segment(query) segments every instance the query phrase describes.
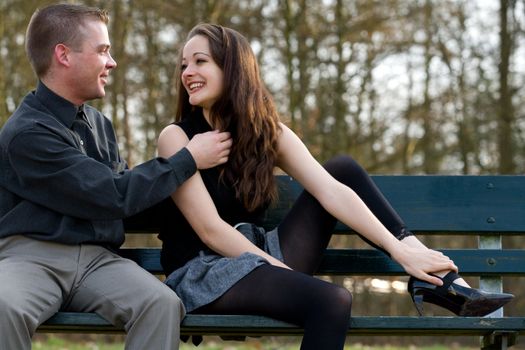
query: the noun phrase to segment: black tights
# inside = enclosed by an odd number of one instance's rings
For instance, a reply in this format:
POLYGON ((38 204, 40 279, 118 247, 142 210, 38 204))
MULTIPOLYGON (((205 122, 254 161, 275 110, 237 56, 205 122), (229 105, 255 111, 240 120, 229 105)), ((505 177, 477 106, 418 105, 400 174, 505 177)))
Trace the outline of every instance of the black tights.
MULTIPOLYGON (((280 244, 285 263, 294 270, 289 270, 269 265, 264 265, 254 270, 242 279, 217 300, 194 311, 196 313, 253 314, 266 316, 300 325, 305 329, 301 349, 343 349, 351 310, 352 296, 345 288, 326 282, 312 276, 319 264, 331 237, 331 233, 337 221, 325 210, 313 196, 304 191, 278 228, 280 244)), ((326 162, 325 167, 331 175, 354 190, 390 232, 400 240, 410 234, 397 214, 379 191, 368 175, 352 158, 340 156, 326 162)))

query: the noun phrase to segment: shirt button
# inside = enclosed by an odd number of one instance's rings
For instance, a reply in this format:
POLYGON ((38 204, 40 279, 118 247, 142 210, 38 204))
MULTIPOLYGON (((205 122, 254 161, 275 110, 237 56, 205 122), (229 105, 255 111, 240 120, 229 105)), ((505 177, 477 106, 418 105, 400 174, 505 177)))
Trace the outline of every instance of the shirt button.
POLYGON ((83 145, 84 145, 84 144, 83 140, 80 140, 80 144, 83 145))

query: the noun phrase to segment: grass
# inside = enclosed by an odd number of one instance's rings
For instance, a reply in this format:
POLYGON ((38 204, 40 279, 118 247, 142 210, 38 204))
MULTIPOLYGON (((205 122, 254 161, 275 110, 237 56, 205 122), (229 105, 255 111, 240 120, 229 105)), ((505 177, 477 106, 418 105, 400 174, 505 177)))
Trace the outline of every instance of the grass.
MULTIPOLYGON (((250 340, 243 342, 234 342, 230 341, 226 342, 214 338, 208 339, 197 348, 191 344, 181 344, 180 350, 295 350, 300 349, 296 339, 280 338, 274 338, 268 337, 261 339, 250 340)), ((106 339, 82 340, 69 339, 58 336, 53 335, 37 339, 33 343, 33 349, 38 350, 124 350, 124 345, 120 340, 114 341, 109 341, 106 339)), ((471 350, 474 348, 469 348, 457 346, 452 347, 443 345, 425 346, 420 347, 412 346, 374 346, 353 344, 345 347, 345 350, 448 350, 452 349, 457 350, 471 350)))

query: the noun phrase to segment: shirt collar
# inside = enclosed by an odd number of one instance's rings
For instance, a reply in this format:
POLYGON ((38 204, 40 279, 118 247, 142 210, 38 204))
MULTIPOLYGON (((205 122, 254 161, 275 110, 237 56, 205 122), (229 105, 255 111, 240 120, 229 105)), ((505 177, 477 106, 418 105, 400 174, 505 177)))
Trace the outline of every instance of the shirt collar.
MULTIPOLYGON (((52 113, 54 117, 70 129, 74 121, 80 108, 83 110, 83 105, 78 107, 72 103, 58 95, 51 90, 43 83, 39 80, 35 93, 35 95, 42 104, 52 113)), ((84 118, 87 119, 84 112, 84 118)))
POLYGON ((77 111, 76 118, 80 118, 85 121, 88 126, 92 129, 92 126, 90 121, 89 120, 85 111, 85 106, 83 103, 82 105, 78 107, 77 111))

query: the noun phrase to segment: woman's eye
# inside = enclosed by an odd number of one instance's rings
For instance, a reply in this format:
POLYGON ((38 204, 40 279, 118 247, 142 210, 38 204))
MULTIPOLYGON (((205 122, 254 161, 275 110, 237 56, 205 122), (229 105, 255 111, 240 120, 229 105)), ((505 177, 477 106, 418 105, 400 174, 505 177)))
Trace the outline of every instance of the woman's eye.
POLYGON ((184 71, 187 67, 187 65, 183 64, 185 65, 181 65, 181 70, 184 71))

